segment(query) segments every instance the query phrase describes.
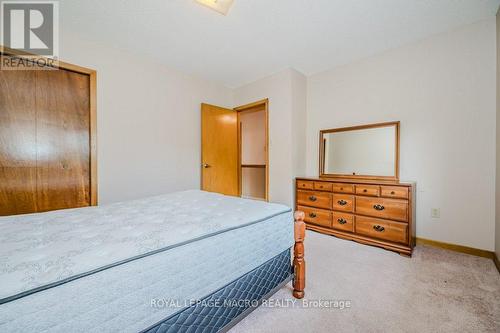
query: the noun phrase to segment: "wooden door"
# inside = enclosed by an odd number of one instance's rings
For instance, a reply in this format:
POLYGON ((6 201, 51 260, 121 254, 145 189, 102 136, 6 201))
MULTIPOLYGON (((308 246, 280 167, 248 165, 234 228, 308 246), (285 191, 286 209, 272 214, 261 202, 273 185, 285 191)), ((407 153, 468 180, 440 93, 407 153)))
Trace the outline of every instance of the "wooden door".
POLYGON ((238 159, 238 144, 237 111, 206 104, 202 104, 201 109, 202 162, 201 172, 202 182, 202 190, 235 196, 239 196, 238 159))
POLYGON ((36 110, 35 85, 36 71, 15 70, 0 70, 0 215, 10 215, 23 213, 36 212, 36 176, 37 167, 36 110))
POLYGON ((72 69, 32 70, 0 70, 0 215, 11 215, 96 205, 95 114, 95 72, 82 73, 78 71, 84 69, 64 63, 72 69))
POLYGON ((37 103, 37 211, 45 211, 58 209, 90 206, 90 157, 89 152, 90 148, 89 85, 89 76, 65 70, 46 70, 37 72, 37 87, 36 91, 37 103))

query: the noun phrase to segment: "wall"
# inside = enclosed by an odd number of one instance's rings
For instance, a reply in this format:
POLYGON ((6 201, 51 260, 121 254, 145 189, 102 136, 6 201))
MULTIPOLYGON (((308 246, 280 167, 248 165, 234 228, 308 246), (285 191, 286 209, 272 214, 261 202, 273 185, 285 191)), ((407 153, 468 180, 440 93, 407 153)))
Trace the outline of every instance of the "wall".
POLYGON ((98 120, 98 168, 99 202, 104 203, 187 189, 200 188, 200 103, 205 102, 222 106, 232 107, 232 91, 220 85, 191 77, 133 55, 109 47, 88 42, 61 29, 64 33, 61 37, 61 59, 78 65, 96 69, 98 74, 97 108, 98 120))
POLYGON ((266 152, 265 148, 266 144, 266 122, 265 111, 249 112, 240 112, 239 118, 241 125, 241 164, 266 164, 266 152))
MULTIPOLYGON (((291 80, 292 108, 291 107, 292 117, 292 172, 293 178, 301 176, 305 176, 307 163, 306 159, 307 117, 307 78, 299 72, 292 69, 290 70, 291 80)), ((295 195, 294 190, 292 195, 295 195)))
POLYGON ((305 155, 305 92, 305 79, 300 73, 289 69, 241 87, 234 90, 234 105, 238 106, 269 98, 269 182, 269 197, 270 201, 293 206, 294 195, 293 186, 293 179, 301 169, 305 170, 305 163, 302 162, 305 155))
POLYGON ((266 172, 265 168, 242 168, 241 175, 242 178, 241 183, 241 197, 248 198, 265 200, 266 193, 265 189, 266 185, 266 172))
POLYGON ((500 259, 500 10, 496 17, 496 46, 497 58, 496 77, 497 75, 496 90, 497 101, 496 110, 496 201, 496 207, 495 246, 495 251, 498 259, 500 259))
POLYGON ((292 176, 291 163, 291 120, 291 92, 290 71, 287 70, 247 85, 241 87, 234 90, 234 105, 237 106, 243 105, 267 98, 269 99, 269 195, 270 201, 288 204, 292 202, 290 186, 291 186, 290 180, 292 176))
POLYGON ((204 102, 229 108, 268 98, 270 103, 269 117, 270 127, 270 201, 293 205, 293 177, 305 174, 305 113, 306 79, 302 74, 290 69, 233 90, 212 82, 203 81, 149 61, 142 57, 88 41, 61 28, 61 59, 78 65, 96 69, 98 73, 98 152, 99 200, 101 204, 186 189, 199 188, 200 178, 200 104, 204 102))
POLYGON ((494 250, 495 206, 495 142, 495 21, 493 18, 454 31, 434 36, 409 46, 391 50, 379 55, 326 72, 308 77, 307 114, 307 175, 318 176, 318 131, 322 129, 396 120, 401 120, 401 179, 417 181, 417 236, 430 239, 488 250, 494 250), (439 219, 431 219, 431 208, 440 208, 441 215, 439 219))
MULTIPOLYGON (((262 165, 266 164, 266 116, 265 111, 248 111, 239 113, 239 120, 241 124, 241 164, 258 164, 262 165)), ((266 199, 266 168, 254 168, 242 167, 241 176, 241 197, 266 199)))

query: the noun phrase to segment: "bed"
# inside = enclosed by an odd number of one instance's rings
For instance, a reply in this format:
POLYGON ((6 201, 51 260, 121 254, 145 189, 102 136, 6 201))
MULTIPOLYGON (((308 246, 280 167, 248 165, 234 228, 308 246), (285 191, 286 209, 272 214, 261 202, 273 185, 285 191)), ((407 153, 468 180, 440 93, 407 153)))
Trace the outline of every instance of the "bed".
POLYGON ((295 223, 290 209, 286 206, 193 190, 107 205, 16 216, 0 217, 0 332, 222 332, 228 330, 269 296, 293 279, 294 297, 303 298, 305 285, 303 252, 304 225, 302 212, 295 213, 295 223), (293 246, 294 250, 293 266, 290 250, 293 246))

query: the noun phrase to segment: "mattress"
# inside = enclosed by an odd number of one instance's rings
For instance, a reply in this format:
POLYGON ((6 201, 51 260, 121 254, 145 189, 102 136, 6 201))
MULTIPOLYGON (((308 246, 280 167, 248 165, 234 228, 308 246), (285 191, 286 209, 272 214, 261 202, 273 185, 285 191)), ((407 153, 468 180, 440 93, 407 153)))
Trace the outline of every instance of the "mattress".
POLYGON ((258 267, 208 296, 192 306, 171 316, 140 333, 187 333, 191 332, 202 333, 219 333, 226 332, 258 306, 265 299, 269 298, 293 278, 291 263, 291 251, 285 251, 258 267))
POLYGON ((230 197, 199 191, 188 191, 106 206, 0 218, 0 284, 3 303, 0 307, 0 332, 26 331, 83 332, 137 332, 181 311, 197 300, 202 299, 293 246, 293 221, 290 209, 284 206, 230 197), (158 306, 157 300, 169 301, 168 306, 158 306))

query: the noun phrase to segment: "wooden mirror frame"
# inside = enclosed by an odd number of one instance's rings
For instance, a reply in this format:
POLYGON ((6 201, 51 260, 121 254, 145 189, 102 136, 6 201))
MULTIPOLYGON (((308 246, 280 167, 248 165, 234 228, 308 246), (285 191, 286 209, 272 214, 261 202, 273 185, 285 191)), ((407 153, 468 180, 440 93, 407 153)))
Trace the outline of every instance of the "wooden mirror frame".
POLYGON ((400 146, 400 121, 395 121, 393 122, 389 122, 347 127, 331 129, 321 130, 319 137, 319 178, 336 178, 363 179, 376 180, 399 181, 399 168, 400 146), (346 174, 324 174, 324 151, 325 147, 324 140, 325 140, 324 135, 330 133, 358 130, 382 127, 389 127, 394 125, 396 130, 395 143, 395 157, 394 176, 380 176, 368 175, 346 174))

